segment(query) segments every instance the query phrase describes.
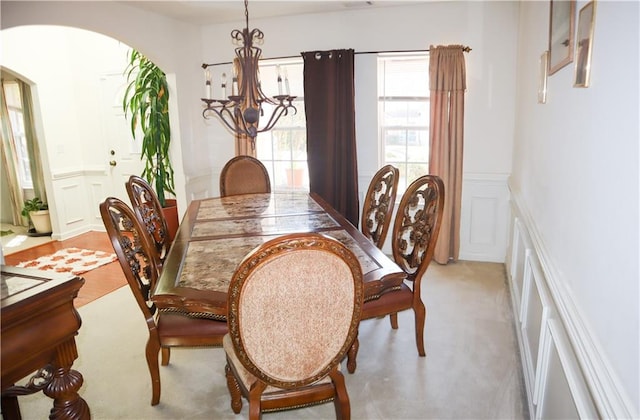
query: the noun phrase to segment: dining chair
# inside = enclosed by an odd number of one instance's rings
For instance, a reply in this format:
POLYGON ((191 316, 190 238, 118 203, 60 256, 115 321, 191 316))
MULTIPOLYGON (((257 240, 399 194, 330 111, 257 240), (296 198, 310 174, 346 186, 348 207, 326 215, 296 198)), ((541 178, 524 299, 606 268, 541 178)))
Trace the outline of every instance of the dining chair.
POLYGON ((279 237, 264 243, 249 253, 237 268, 230 282, 228 298, 228 315, 229 333, 224 337, 223 346, 227 356, 226 375, 233 410, 237 415, 242 409, 242 396, 249 401, 249 419, 259 419, 262 412, 304 407, 333 400, 337 419, 350 419, 350 404, 344 378, 339 369, 340 363, 357 335, 364 292, 361 268, 355 255, 337 240, 317 233, 299 233, 279 237))
MULTIPOLYGON (((390 315, 391 328, 398 329, 397 312, 413 308, 415 319, 415 337, 419 356, 425 357, 423 333, 426 315, 426 309, 421 297, 421 281, 432 259, 441 223, 445 196, 443 180, 436 175, 425 175, 412 182, 403 195, 394 222, 392 237, 392 246, 393 258, 406 274, 406 278, 402 285, 384 292, 377 298, 366 301, 363 305, 362 320, 390 315)), ((359 340, 355 339, 353 347, 348 352, 347 368, 350 373, 355 372, 359 340)))
POLYGON ((141 224, 130 207, 118 198, 109 197, 100 206, 100 212, 106 229, 119 262, 129 285, 146 321, 149 333, 145 354, 152 382, 152 393, 151 406, 159 403, 161 390, 158 360, 158 354, 162 348, 162 365, 165 366, 169 363, 171 347, 188 347, 221 346, 223 336, 228 332, 227 323, 210 319, 189 317, 180 313, 159 311, 150 297, 158 279, 158 267, 153 257, 154 247, 141 224))
POLYGON ((369 185, 365 198, 361 220, 361 232, 379 248, 382 249, 384 243, 388 232, 393 212, 399 179, 399 170, 392 165, 385 165, 376 172, 369 185))
POLYGON ((220 194, 222 197, 234 195, 256 193, 271 193, 271 185, 269 175, 265 166, 257 159, 251 156, 245 155, 239 155, 229 160, 222 169, 220 176, 220 194))
POLYGON ((164 216, 162 207, 155 192, 145 179, 132 174, 125 184, 126 189, 136 216, 140 222, 145 228, 153 242, 154 246, 154 250, 153 255, 159 268, 161 269, 165 258, 169 250, 171 243, 167 222, 164 216))

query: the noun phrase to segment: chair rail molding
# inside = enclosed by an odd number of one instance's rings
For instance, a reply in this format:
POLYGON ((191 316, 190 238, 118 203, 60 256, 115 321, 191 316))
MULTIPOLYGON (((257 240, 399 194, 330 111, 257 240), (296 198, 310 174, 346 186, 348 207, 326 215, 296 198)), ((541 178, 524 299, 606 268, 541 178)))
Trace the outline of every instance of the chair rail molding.
POLYGON ((553 415, 546 410, 557 409, 561 411, 569 407, 582 417, 619 418, 635 418, 630 400, 606 358, 601 346, 583 319, 571 295, 562 280, 562 275, 555 265, 531 215, 518 190, 509 182, 511 204, 509 252, 507 259, 507 274, 514 306, 515 319, 518 338, 523 357, 523 367, 532 419, 553 415), (522 316, 531 305, 543 308, 540 318, 533 325, 540 330, 534 332, 540 339, 538 343, 532 343, 527 336, 531 336, 532 323, 522 316), (546 395, 566 391, 571 397, 564 407, 555 406, 546 395), (558 374, 548 366, 555 362, 561 366, 565 378, 558 378, 558 374), (531 293, 533 283, 539 293, 531 293), (535 366, 530 356, 537 354, 535 366))

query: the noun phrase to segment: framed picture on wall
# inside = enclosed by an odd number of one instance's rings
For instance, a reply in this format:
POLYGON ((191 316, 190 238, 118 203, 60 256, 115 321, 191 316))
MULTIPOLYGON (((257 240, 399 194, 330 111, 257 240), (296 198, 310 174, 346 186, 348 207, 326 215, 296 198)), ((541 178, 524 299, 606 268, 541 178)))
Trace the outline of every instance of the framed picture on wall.
POLYGON ((576 0, 550 0, 550 15, 549 38, 549 75, 551 75, 573 61, 573 41, 576 0))
POLYGON ((583 6, 579 14, 577 33, 576 51, 575 74, 574 87, 588 87, 590 79, 590 70, 593 42, 595 15, 595 0, 592 1, 583 6))
POLYGON ((540 57, 539 66, 540 66, 539 71, 538 96, 538 103, 542 104, 546 103, 547 89, 548 67, 548 63, 549 51, 545 51, 540 57))

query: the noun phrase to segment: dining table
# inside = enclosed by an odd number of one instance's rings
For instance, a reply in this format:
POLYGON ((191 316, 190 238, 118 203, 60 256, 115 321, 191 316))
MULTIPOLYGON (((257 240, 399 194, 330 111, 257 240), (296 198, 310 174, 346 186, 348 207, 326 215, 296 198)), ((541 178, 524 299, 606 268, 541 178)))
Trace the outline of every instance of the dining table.
POLYGON ((381 294, 400 288, 406 276, 403 270, 390 258, 381 251, 341 214, 317 194, 306 192, 272 192, 270 193, 248 194, 192 200, 184 215, 163 265, 161 274, 153 291, 151 298, 160 311, 180 312, 190 316, 226 321, 227 313, 227 294, 230 281, 236 268, 247 254, 265 242, 281 235, 304 232, 316 232, 333 237, 342 243, 355 254, 361 266, 363 275, 365 301, 377 299, 381 294))

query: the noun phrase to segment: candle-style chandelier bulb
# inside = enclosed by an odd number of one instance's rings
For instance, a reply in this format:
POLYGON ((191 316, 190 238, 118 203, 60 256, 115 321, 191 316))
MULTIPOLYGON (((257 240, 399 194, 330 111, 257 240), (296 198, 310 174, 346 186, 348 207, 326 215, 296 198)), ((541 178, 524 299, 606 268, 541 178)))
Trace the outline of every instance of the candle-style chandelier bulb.
POLYGON ((257 28, 249 31, 248 0, 244 0, 246 27, 242 30, 235 29, 231 33, 233 43, 240 46, 234 49, 236 57, 233 64, 233 72, 231 90, 231 95, 227 96, 226 82, 227 74, 223 73, 221 81, 222 99, 215 99, 211 91, 212 84, 207 64, 201 65, 205 71, 206 96, 200 99, 204 102, 203 118, 208 118, 212 115, 216 115, 227 128, 237 135, 247 135, 255 148, 255 139, 258 134, 272 129, 281 116, 297 112, 292 103, 296 96, 291 96, 288 87, 288 79, 284 78, 287 86, 286 93, 282 93, 282 81, 278 65, 278 95, 271 98, 266 96, 262 91, 259 76, 259 62, 262 51, 256 44, 262 43, 264 36, 263 32, 257 28), (264 124, 260 123, 265 114, 264 103, 273 106, 273 111, 264 124))

